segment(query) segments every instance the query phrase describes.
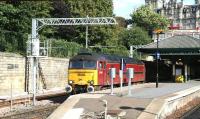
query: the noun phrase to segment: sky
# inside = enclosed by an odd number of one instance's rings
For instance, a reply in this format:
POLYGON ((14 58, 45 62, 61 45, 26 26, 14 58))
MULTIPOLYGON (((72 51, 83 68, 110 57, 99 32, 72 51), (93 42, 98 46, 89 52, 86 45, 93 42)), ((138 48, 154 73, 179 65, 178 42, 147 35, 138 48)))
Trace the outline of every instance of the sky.
MULTIPOLYGON (((135 9, 139 7, 140 6, 145 4, 145 0, 113 0, 114 8, 114 14, 117 16, 121 16, 127 19, 131 18, 130 15, 133 11, 135 9)), ((189 5, 194 4, 194 1, 196 0, 183 0, 184 2, 184 4, 189 5)), ((182 0, 178 0, 176 1, 180 1, 182 0)))

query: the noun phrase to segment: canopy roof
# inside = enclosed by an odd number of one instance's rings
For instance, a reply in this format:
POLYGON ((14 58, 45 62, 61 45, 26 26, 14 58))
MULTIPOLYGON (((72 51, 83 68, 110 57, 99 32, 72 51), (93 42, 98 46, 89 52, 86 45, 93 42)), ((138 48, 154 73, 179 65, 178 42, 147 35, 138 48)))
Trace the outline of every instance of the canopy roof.
MULTIPOLYGON (((158 51, 162 54, 184 54, 198 54, 200 51, 200 39, 195 38, 191 36, 183 35, 178 35, 167 38, 158 42, 158 51)), ((146 53, 155 53, 157 50, 157 42, 153 42, 153 43, 148 44, 143 47, 138 49, 138 51, 146 53)))

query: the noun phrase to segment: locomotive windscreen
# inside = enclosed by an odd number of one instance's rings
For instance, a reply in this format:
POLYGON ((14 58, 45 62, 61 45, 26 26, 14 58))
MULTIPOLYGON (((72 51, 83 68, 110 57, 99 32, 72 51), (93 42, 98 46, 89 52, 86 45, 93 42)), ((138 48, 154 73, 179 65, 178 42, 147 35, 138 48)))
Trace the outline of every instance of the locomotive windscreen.
POLYGON ((97 62, 96 61, 88 60, 72 60, 71 62, 70 60, 69 68, 72 69, 96 69, 97 65, 97 62))

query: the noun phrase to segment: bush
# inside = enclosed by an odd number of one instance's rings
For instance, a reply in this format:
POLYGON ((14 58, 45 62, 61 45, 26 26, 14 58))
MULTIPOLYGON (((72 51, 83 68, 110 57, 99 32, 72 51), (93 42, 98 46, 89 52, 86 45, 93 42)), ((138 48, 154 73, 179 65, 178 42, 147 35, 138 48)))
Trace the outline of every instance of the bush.
POLYGON ((64 40, 60 39, 62 40, 54 40, 50 43, 51 45, 51 47, 49 49, 49 56, 54 57, 60 57, 62 58, 67 57, 71 57, 75 55, 79 52, 79 50, 83 48, 83 46, 74 42, 68 42, 64 40))
POLYGON ((115 47, 117 48, 103 48, 101 49, 101 53, 114 55, 123 56, 129 56, 129 53, 127 49, 119 47, 115 47))

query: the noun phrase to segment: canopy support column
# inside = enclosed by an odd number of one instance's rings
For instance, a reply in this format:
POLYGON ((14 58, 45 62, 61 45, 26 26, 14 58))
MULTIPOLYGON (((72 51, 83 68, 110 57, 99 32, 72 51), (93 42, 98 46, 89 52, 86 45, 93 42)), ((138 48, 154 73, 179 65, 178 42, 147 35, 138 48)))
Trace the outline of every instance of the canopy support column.
POLYGON ((175 68, 175 64, 173 64, 172 69, 172 78, 175 83, 175 77, 176 73, 175 68))

